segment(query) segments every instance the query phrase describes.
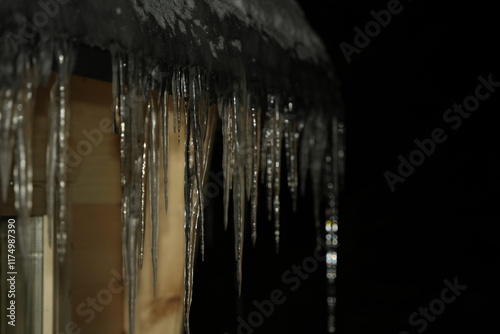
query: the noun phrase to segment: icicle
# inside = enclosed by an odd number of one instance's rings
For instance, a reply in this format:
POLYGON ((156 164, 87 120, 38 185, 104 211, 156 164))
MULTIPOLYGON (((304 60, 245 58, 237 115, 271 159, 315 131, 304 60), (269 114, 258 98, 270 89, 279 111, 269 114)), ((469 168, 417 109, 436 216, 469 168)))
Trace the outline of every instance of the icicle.
MULTIPOLYGON (((140 235, 141 237, 139 241, 139 269, 142 269, 143 263, 144 253, 146 222, 146 205, 148 200, 146 195, 146 191, 149 172, 148 169, 148 155, 150 144, 150 126, 151 110, 148 104, 148 109, 146 114, 144 118, 143 133, 143 142, 142 157, 140 162, 141 166, 140 186, 140 210, 141 214, 140 225, 140 235)), ((150 214, 151 226, 154 224, 151 211, 150 214)), ((153 273, 155 270, 153 266, 153 273)), ((154 259, 151 260, 154 262, 154 259)))
POLYGON ((55 222, 55 231, 57 243, 57 250, 60 263, 64 263, 65 259, 67 244, 68 218, 69 213, 67 172, 66 167, 69 138, 70 115, 69 104, 69 79, 74 61, 74 52, 67 41, 62 41, 57 44, 55 49, 56 69, 56 80, 51 92, 51 103, 49 119, 50 124, 49 129, 49 138, 47 150, 47 211, 50 221, 55 222))
POLYGON ((163 183, 164 193, 163 191, 164 201, 164 208, 166 214, 168 207, 168 156, 169 146, 169 116, 168 93, 166 87, 162 90, 161 101, 161 128, 162 138, 161 142, 162 152, 163 183))
POLYGON ((201 146, 200 151, 202 153, 200 162, 201 168, 200 202, 201 212, 201 227, 201 240, 202 262, 205 258, 205 219, 204 215, 205 201, 204 192, 209 166, 211 159, 213 145, 213 141, 216 128, 216 115, 210 107, 210 99, 208 82, 206 73, 200 69, 198 69, 198 89, 199 119, 201 136, 200 141, 201 146))
POLYGON ((10 88, 0 89, 0 161, 3 161, 0 165, 1 196, 4 202, 7 200, 8 189, 10 182, 13 158, 14 142, 15 138, 14 133, 14 122, 13 118, 14 106, 14 94, 13 89, 10 88))
POLYGON ((185 148, 185 174, 184 185, 185 207, 185 222, 184 226, 185 234, 185 261, 184 280, 185 290, 184 294, 185 316, 185 327, 186 333, 189 333, 189 318, 191 307, 193 291, 194 273, 194 266, 198 242, 201 238, 201 244, 203 248, 202 225, 203 227, 203 204, 202 191, 208 172, 208 163, 216 125, 216 116, 214 112, 205 111, 201 110, 200 91, 201 83, 198 68, 191 68, 189 74, 189 80, 185 79, 190 91, 183 93, 185 103, 185 108, 188 108, 188 112, 183 114, 186 137, 185 148), (203 111, 207 113, 206 120, 202 121, 199 116, 203 111), (189 95, 189 101, 186 99, 189 95))
POLYGON ((118 62, 116 61, 112 61, 112 84, 113 104, 112 108, 113 120, 113 134, 115 135, 119 134, 120 112, 120 98, 119 94, 120 90, 120 86, 118 62))
POLYGON ((253 129, 253 124, 252 120, 253 112, 251 104, 251 96, 249 93, 246 97, 246 102, 245 109, 242 116, 245 117, 245 141, 244 145, 245 157, 245 166, 244 164, 245 172, 245 180, 246 200, 250 200, 251 195, 252 181, 253 160, 254 156, 253 147, 254 136, 253 129))
POLYGON ((153 91, 149 91, 148 102, 148 113, 150 118, 149 135, 148 165, 149 187, 149 206, 151 225, 151 253, 152 257, 153 279, 154 295, 156 296, 158 264, 157 263, 158 237, 158 177, 160 165, 159 164, 158 153, 159 148, 158 141, 158 113, 153 91))
POLYGON ((246 145, 246 116, 241 115, 247 110, 240 110, 240 106, 246 104, 240 101, 240 96, 246 96, 245 87, 237 87, 232 99, 232 110, 233 122, 234 154, 237 155, 237 161, 241 163, 234 162, 233 189, 233 210, 234 220, 235 242, 235 246, 237 265, 237 282, 239 295, 241 295, 242 275, 243 247, 244 237, 245 221, 244 217, 245 211, 245 165, 240 162, 245 162, 247 149, 246 145), (242 90, 242 94, 238 91, 242 90))
POLYGON ((21 56, 19 59, 23 67, 14 105, 14 117, 12 125, 14 126, 15 140, 13 177, 14 183, 15 206, 19 220, 17 227, 20 241, 20 247, 24 257, 30 252, 30 231, 27 227, 31 213, 32 205, 33 184, 32 163, 32 118, 34 103, 34 94, 37 84, 37 79, 33 70, 31 67, 30 60, 21 56))
POLYGON ((228 103, 226 105, 224 100, 221 97, 218 102, 224 105, 222 113, 223 113, 222 121, 223 125, 223 161, 224 187, 223 202, 224 200, 224 224, 226 231, 228 224, 229 200, 230 191, 233 185, 233 172, 235 160, 234 157, 233 128, 233 110, 228 103))
POLYGON ((251 201, 251 227, 252 233, 251 235, 253 244, 255 245, 257 236, 257 216, 258 194, 258 182, 260 158, 260 134, 261 130, 260 123, 260 110, 257 110, 256 106, 251 106, 251 116, 249 124, 251 135, 251 147, 250 151, 252 156, 251 161, 251 172, 248 174, 251 174, 251 183, 250 185, 251 189, 250 193, 251 201))
POLYGON ((298 173, 298 166, 297 155, 299 134, 297 126, 297 121, 293 115, 293 103, 289 101, 284 117, 284 128, 285 148, 285 152, 287 164, 287 182, 292 200, 292 208, 294 212, 296 211, 297 201, 298 173))
POLYGON ((185 314, 185 328, 187 333, 189 333, 189 316, 191 307, 193 286, 194 262, 197 237, 197 189, 198 188, 195 172, 195 158, 193 132, 191 126, 191 118, 188 113, 186 118, 185 116, 184 123, 187 136, 185 146, 185 176, 184 185, 185 207, 185 240, 186 244, 185 259, 185 292, 184 296, 185 314))
POLYGON ((181 72, 180 68, 176 68, 173 73, 172 80, 173 103, 174 109, 174 121, 173 127, 174 133, 178 133, 178 144, 180 144, 180 138, 181 116, 182 111, 181 108, 181 81, 180 83, 181 77, 181 72))
MULTIPOLYGON (((269 94, 266 114, 265 131, 265 147, 264 156, 265 176, 267 204, 268 221, 271 221, 273 216, 273 192, 275 164, 275 158, 274 149, 276 132, 275 131, 275 107, 276 101, 274 96, 270 95, 269 94)), ((275 236, 276 243, 279 240, 279 236, 275 236)))
POLYGON ((125 277, 128 285, 128 316, 130 334, 134 332, 135 302, 137 287, 137 276, 140 264, 140 251, 143 243, 144 213, 145 206, 144 197, 144 181, 145 171, 144 167, 145 129, 144 97, 142 93, 142 68, 136 63, 133 55, 118 54, 114 58, 118 65, 118 71, 119 89, 118 94, 120 102, 120 148, 121 170, 122 202, 122 251, 125 277))
POLYGON ((118 125, 118 133, 120 137, 120 172, 121 194, 122 247, 122 276, 128 280, 128 267, 127 262, 129 251, 127 240, 128 231, 129 203, 128 182, 131 172, 130 157, 129 153, 130 145, 129 127, 129 114, 127 111, 126 103, 128 90, 126 85, 128 82, 127 76, 128 72, 126 57, 116 52, 112 57, 113 68, 116 72, 112 79, 117 81, 112 83, 118 88, 114 92, 114 100, 117 101, 117 106, 119 110, 118 125))
MULTIPOLYGON (((200 121, 200 116, 201 112, 200 107, 200 89, 199 72, 197 68, 194 67, 190 69, 189 77, 190 91, 190 104, 189 106, 191 115, 192 127, 191 127, 193 139, 194 159, 195 157, 194 163, 196 183, 197 184, 196 195, 199 205, 199 220, 200 228, 201 250, 202 260, 204 260, 205 250, 204 221, 204 214, 203 210, 204 206, 202 192, 203 169, 202 168, 202 134, 202 125, 200 121)), ((185 106, 187 109, 187 101, 185 106)))
POLYGON ((272 151, 274 165, 273 166, 274 169, 273 174, 273 190, 272 192, 274 197, 273 202, 274 221, 275 229, 276 252, 279 252, 280 232, 280 191, 281 169, 281 153, 282 139, 283 117, 279 109, 279 101, 275 101, 274 122, 274 138, 273 153, 272 151))
POLYGON ((129 333, 132 334, 135 332, 135 305, 138 281, 137 276, 139 268, 138 261, 139 263, 137 248, 140 242, 139 239, 143 237, 140 236, 140 219, 136 214, 135 216, 131 216, 127 222, 127 230, 125 242, 125 246, 129 251, 126 258, 124 260, 125 266, 127 269, 127 276, 125 276, 126 282, 127 283, 128 311, 129 333))
POLYGON ((267 200, 268 220, 271 221, 274 213, 275 234, 276 250, 279 251, 280 229, 280 198, 281 156, 283 117, 280 112, 279 107, 279 99, 269 94, 266 115, 266 119, 264 125, 264 136, 262 140, 261 163, 262 177, 265 181, 267 193, 266 194, 267 200))

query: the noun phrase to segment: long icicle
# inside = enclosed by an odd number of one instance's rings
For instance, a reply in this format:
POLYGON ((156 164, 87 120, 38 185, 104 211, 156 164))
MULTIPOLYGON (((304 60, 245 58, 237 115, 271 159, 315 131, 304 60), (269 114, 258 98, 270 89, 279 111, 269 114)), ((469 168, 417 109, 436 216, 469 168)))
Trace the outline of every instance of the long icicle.
POLYGON ((251 146, 252 161, 251 168, 251 189, 250 193, 251 209, 251 226, 252 234, 251 232, 252 243, 255 245, 257 237, 257 216, 258 194, 258 182, 260 158, 260 134, 261 130, 260 125, 260 110, 256 106, 252 104, 250 108, 251 114, 250 122, 251 134, 252 132, 251 139, 252 137, 251 146))
POLYGON ((230 192, 233 186, 233 174, 235 159, 234 159, 233 124, 233 110, 228 102, 226 105, 224 99, 221 98, 218 103, 224 104, 223 109, 223 159, 224 191, 223 197, 224 205, 224 224, 226 231, 228 226, 229 200, 230 192))
POLYGON ((192 122, 193 140, 194 157, 195 159, 194 164, 197 189, 196 188, 198 202, 199 228, 200 226, 201 252, 202 260, 204 260, 205 252, 204 218, 204 206, 202 190, 203 185, 202 183, 203 179, 202 172, 203 174, 202 161, 202 127, 203 125, 200 120, 200 115, 202 111, 200 107, 200 80, 198 67, 191 67, 189 75, 190 99, 190 109, 192 122))
POLYGON ((151 250, 153 274, 153 285, 154 295, 156 297, 158 265, 158 221, 158 184, 159 168, 160 168, 158 156, 159 145, 158 144, 158 113, 154 93, 151 89, 148 94, 148 102, 147 107, 150 118, 149 135, 148 165, 149 199, 148 198, 151 226, 151 250))
POLYGON ((130 117, 129 106, 127 106, 128 82, 128 64, 126 56, 116 52, 113 56, 113 71, 117 71, 113 75, 114 84, 117 88, 113 93, 117 95, 114 98, 117 104, 119 111, 120 160, 121 201, 122 227, 122 275, 127 283, 128 303, 127 301, 128 313, 129 332, 133 332, 134 328, 133 316, 134 312, 134 307, 130 302, 135 291, 134 289, 135 285, 134 277, 131 273, 136 263, 132 258, 133 254, 132 250, 135 246, 133 242, 129 246, 130 237, 129 239, 130 223, 129 219, 130 211, 130 197, 128 185, 130 181, 131 169, 131 159, 130 152, 131 148, 130 129, 130 117))
POLYGON ((8 188, 9 186, 13 160, 13 154, 15 137, 14 134, 14 122, 13 118, 14 108, 14 90, 11 88, 4 88, 0 90, 0 159, 2 162, 0 165, 0 172, 1 194, 3 202, 7 201, 8 188))
POLYGON ((69 138, 70 115, 69 104, 69 79, 74 61, 74 52, 67 41, 61 41, 56 44, 55 52, 56 66, 57 70, 56 75, 56 80, 51 92, 51 103, 49 119, 50 124, 49 131, 49 139, 47 151, 47 212, 49 217, 49 221, 54 222, 59 262, 64 263, 67 249, 68 217, 69 212, 67 172, 66 167, 69 138))
MULTIPOLYGON (((275 162, 274 148, 276 131, 275 133, 275 110, 276 98, 272 95, 268 95, 265 130, 265 175, 267 203, 268 221, 271 222, 273 215, 273 197, 275 162)), ((279 235, 275 235, 276 245, 279 241, 279 235)))
POLYGON ((120 135, 121 180, 122 190, 122 248, 124 276, 127 282, 128 302, 128 324, 130 333, 134 334, 135 318, 135 303, 137 288, 137 278, 140 260, 140 249, 143 238, 142 234, 144 223, 144 190, 143 185, 144 173, 143 169, 144 149, 144 125, 145 119, 143 94, 138 89, 142 88, 142 68, 136 64, 133 55, 116 54, 114 59, 117 63, 119 85, 120 135))
POLYGON ((299 135, 297 125, 297 121, 293 115, 294 109, 294 104, 290 101, 287 106, 284 116, 284 131, 285 151, 287 167, 287 183, 292 199, 292 209, 295 213, 297 205, 298 170, 297 157, 297 148, 299 135))
MULTIPOLYGON (((142 269, 143 263, 146 232, 146 207, 148 202, 147 189, 148 178, 149 172, 148 168, 149 168, 148 160, 150 149, 150 127, 152 107, 148 104, 146 108, 146 113, 143 120, 142 137, 142 157, 140 163, 141 167, 140 186, 140 209, 141 215, 140 234, 141 238, 139 240, 139 268, 142 269)), ((150 225, 153 226, 152 215, 150 211, 150 225)), ((138 89, 148 89, 139 85, 138 89)), ((136 136, 141 137, 138 131, 136 136)), ((139 94, 143 92, 138 92, 135 94, 139 94)), ((153 267, 153 273, 155 270, 153 265, 153 267)), ((154 264, 154 259, 152 259, 152 260, 154 264)))
POLYGON ((281 170, 281 154, 282 140, 283 116, 280 111, 280 102, 278 99, 275 103, 274 118, 274 142, 272 154, 274 163, 273 168, 274 168, 273 175, 273 203, 274 220, 275 232, 276 252, 279 253, 280 237, 280 192, 281 170))
POLYGON ((185 220, 184 226, 185 232, 185 269, 184 274, 185 284, 184 289, 185 327, 186 333, 190 333, 189 324, 189 318, 191 307, 193 286, 194 262, 196 239, 196 211, 194 210, 196 198, 196 190, 195 163, 195 156, 191 120, 190 113, 185 113, 184 121, 185 131, 185 167, 184 192, 185 204, 184 202, 185 220))
POLYGON ((168 162, 169 140, 169 103, 168 99, 169 95, 166 85, 162 89, 160 98, 161 102, 160 112, 161 114, 161 132, 162 136, 161 140, 162 156, 163 182, 163 186, 164 190, 163 193, 165 214, 168 209, 168 162))
MULTIPOLYGON (((141 267, 144 253, 146 222, 147 195, 146 191, 147 177, 147 155, 149 144, 149 124, 150 116, 147 112, 145 97, 146 87, 144 81, 143 64, 141 59, 133 57, 129 57, 129 102, 131 106, 131 130, 132 149, 131 154, 133 161, 133 168, 130 186, 131 214, 130 218, 131 222, 131 242, 135 242, 135 248, 132 253, 136 254, 134 269, 134 291, 130 302, 135 307, 136 294, 138 281, 138 271, 141 267), (139 220, 136 227, 135 219, 139 220)), ((135 309, 131 315, 135 318, 135 309)))
POLYGON ((22 73, 16 98, 14 118, 15 134, 14 166, 13 170, 15 206, 19 218, 19 222, 17 226, 20 243, 21 253, 25 256, 30 253, 30 245, 31 235, 28 225, 32 207, 32 197, 33 193, 32 174, 32 118, 34 102, 34 91, 37 85, 36 78, 29 59, 24 57, 20 57, 22 64, 22 73))
POLYGON ((246 104, 239 99, 246 95, 245 89, 241 87, 235 87, 234 94, 232 100, 232 107, 233 125, 232 129, 235 147, 234 150, 238 163, 234 162, 233 189, 233 210, 237 269, 237 276, 238 292, 241 296, 242 278, 243 248, 245 221, 244 217, 245 211, 245 165, 241 163, 246 159, 246 126, 245 122, 246 118, 241 114, 247 110, 241 110, 241 106, 246 104))

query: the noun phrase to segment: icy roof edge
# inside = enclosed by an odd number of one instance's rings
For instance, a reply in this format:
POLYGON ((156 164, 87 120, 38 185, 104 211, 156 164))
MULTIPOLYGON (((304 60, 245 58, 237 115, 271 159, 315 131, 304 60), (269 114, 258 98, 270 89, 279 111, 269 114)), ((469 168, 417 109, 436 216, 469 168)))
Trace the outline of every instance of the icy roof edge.
POLYGON ((20 35, 21 47, 28 50, 42 42, 63 36, 75 39, 82 43, 109 51, 114 50, 138 53, 144 57, 166 64, 202 66, 210 72, 227 80, 241 79, 261 83, 268 89, 276 88, 285 91, 324 91, 334 81, 333 68, 320 40, 307 23, 301 10, 294 0, 271 1, 267 0, 140 0, 49 0, 45 1, 27 0, 2 0, 0 4, 0 60, 4 61, 12 57, 12 34, 20 35), (33 29, 37 32, 36 37, 30 38, 33 29))
MULTIPOLYGON (((190 0, 182 1, 176 0, 172 1, 152 0, 132 0, 132 4, 142 20, 147 20, 152 16, 161 27, 165 29, 170 28, 172 32, 179 31, 185 34, 190 34, 195 40, 205 37, 193 30, 193 25, 200 27, 206 32, 208 23, 213 20, 214 13, 221 23, 228 17, 236 17, 247 27, 251 27, 265 36, 269 37, 279 44, 283 49, 293 50, 299 59, 318 63, 328 61, 324 46, 318 37, 308 25, 300 8, 294 0, 282 0, 278 1, 260 0, 247 1, 239 0, 206 0, 200 1, 190 0), (200 13, 206 14, 200 17, 200 13)), ((225 41, 221 34, 211 49, 212 55, 218 59, 218 52, 224 47, 224 43, 229 44, 241 50, 242 45, 240 40, 225 41)))

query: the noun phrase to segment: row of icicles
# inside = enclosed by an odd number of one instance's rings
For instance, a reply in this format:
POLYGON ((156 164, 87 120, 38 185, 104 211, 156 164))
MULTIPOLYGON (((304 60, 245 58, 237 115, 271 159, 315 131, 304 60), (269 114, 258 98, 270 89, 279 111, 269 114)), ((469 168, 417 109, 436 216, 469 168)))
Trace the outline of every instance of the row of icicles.
MULTIPOLYGON (((168 203, 167 184, 169 130, 177 134, 177 145, 184 137, 185 167, 184 183, 185 215, 185 328, 189 333, 189 316, 192 298, 195 256, 199 252, 204 258, 204 186, 208 173, 211 150, 218 118, 222 121, 224 190, 224 226, 228 226, 229 203, 232 199, 238 286, 241 294, 243 247, 246 214, 249 210, 252 242, 257 239, 257 209, 259 180, 266 187, 268 219, 274 220, 276 247, 278 251, 280 238, 280 185, 282 164, 281 155, 285 149, 287 183, 295 209, 297 200, 300 174, 302 193, 309 173, 314 197, 314 215, 318 238, 322 235, 320 203, 324 195, 324 184, 327 184, 328 208, 326 229, 327 243, 327 275, 329 284, 332 288, 336 275, 337 226, 336 222, 339 172, 342 155, 341 142, 343 127, 333 116, 333 122, 321 112, 312 111, 298 118, 293 101, 278 94, 267 94, 263 100, 248 89, 243 81, 235 84, 231 95, 218 94, 217 107, 211 106, 209 93, 211 82, 206 72, 198 67, 173 67, 166 76, 159 67, 130 54, 114 53, 112 61, 112 80, 115 133, 119 135, 120 147, 122 199, 122 240, 123 272, 128 288, 129 330, 133 333, 138 274, 143 262, 146 227, 146 206, 149 206, 152 263, 155 293, 157 284, 158 214, 160 208, 159 183, 163 182, 163 204, 166 211, 168 203), (173 114, 173 124, 169 124, 169 114, 173 114), (326 179, 322 178, 326 171, 330 175, 326 179), (160 181, 160 169, 164 177, 160 181)), ((18 58, 17 87, 0 87, 0 167, 1 196, 6 201, 12 168, 16 210, 19 218, 19 229, 23 253, 27 252, 28 229, 23 228, 31 214, 33 189, 32 150, 32 121, 36 90, 39 82, 44 82, 47 75, 37 64, 48 60, 22 54, 18 58)), ((47 214, 54 227, 60 264, 64 264, 67 244, 68 214, 66 163, 69 133, 70 115, 68 100, 68 85, 75 53, 68 43, 60 42, 54 48, 55 82, 51 91, 46 167, 47 214)), ((328 332, 334 332, 334 291, 330 289, 328 299, 330 314, 328 332)))

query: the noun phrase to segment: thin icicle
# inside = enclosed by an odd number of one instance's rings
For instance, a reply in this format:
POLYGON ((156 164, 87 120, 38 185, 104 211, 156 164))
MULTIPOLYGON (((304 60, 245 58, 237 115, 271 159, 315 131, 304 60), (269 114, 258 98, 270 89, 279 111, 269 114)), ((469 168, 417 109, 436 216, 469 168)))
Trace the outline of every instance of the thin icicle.
POLYGON ((168 92, 165 86, 162 92, 161 98, 161 129, 162 137, 161 141, 162 155, 163 183, 164 192, 163 193, 165 214, 168 209, 168 162, 169 140, 169 111, 168 92))
POLYGON ((14 91, 10 88, 0 89, 0 161, 3 161, 0 165, 0 172, 1 194, 3 202, 7 201, 8 188, 9 186, 13 160, 13 154, 15 137, 14 134, 14 122, 13 118, 14 106, 14 91))
POLYGON ((22 57, 23 66, 21 78, 16 96, 14 118, 13 122, 15 134, 14 164, 13 173, 14 184, 15 206, 19 220, 17 227, 20 241, 20 247, 23 255, 26 256, 30 252, 29 248, 30 230, 27 226, 32 207, 33 182, 32 165, 32 118, 34 102, 34 92, 37 85, 37 81, 29 59, 22 57))
POLYGON ((143 239, 144 213, 144 156, 145 130, 144 97, 142 93, 142 68, 136 63, 133 55, 128 55, 119 54, 114 57, 114 61, 118 62, 118 70, 120 110, 120 148, 121 170, 122 200, 122 251, 125 277, 128 285, 128 312, 129 332, 133 334, 135 323, 135 303, 137 287, 137 278, 140 261, 140 251, 143 239))
POLYGON ((299 134, 297 126, 297 122, 293 114, 293 103, 289 101, 284 117, 284 130, 285 152, 287 164, 287 182, 292 200, 292 208, 294 212, 296 211, 297 201, 298 175, 298 166, 297 155, 299 134))
POLYGON ((199 215, 201 250, 202 260, 204 260, 205 252, 204 218, 204 214, 203 210, 204 206, 202 192, 203 170, 202 165, 202 126, 200 119, 201 110, 200 107, 200 96, 201 94, 200 89, 199 72, 197 68, 194 67, 190 69, 189 77, 190 99, 189 109, 190 108, 192 127, 191 127, 193 139, 195 177, 197 186, 196 193, 199 205, 199 215))
POLYGON ((129 251, 127 242, 128 228, 127 224, 129 215, 129 195, 127 185, 129 181, 131 168, 129 151, 130 149, 129 122, 127 109, 126 105, 127 97, 128 71, 126 57, 116 52, 112 57, 113 68, 116 70, 116 75, 113 75, 113 80, 116 80, 116 85, 117 89, 112 93, 116 94, 113 99, 118 102, 116 103, 119 110, 118 125, 118 132, 120 140, 120 172, 121 194, 122 249, 122 276, 128 279, 128 267, 127 262, 129 251))
POLYGON ((225 100, 220 99, 219 103, 224 103, 223 112, 223 116, 222 120, 223 124, 223 161, 224 187, 223 202, 224 200, 224 224, 226 231, 228 226, 229 199, 230 191, 233 185, 233 174, 235 159, 234 157, 233 126, 234 121, 233 116, 233 110, 229 104, 225 104, 225 100))
POLYGON ((182 111, 181 106, 181 98, 182 94, 181 89, 181 68, 175 68, 173 73, 172 80, 173 103, 174 109, 174 121, 173 127, 174 133, 178 134, 177 140, 179 145, 181 136, 180 134, 181 122, 181 115, 182 111))
POLYGON ((148 162, 149 190, 149 200, 148 198, 151 223, 151 250, 153 274, 153 281, 154 295, 156 296, 157 281, 158 265, 157 261, 158 257, 157 253, 158 249, 158 177, 160 166, 158 156, 159 147, 158 140, 158 113, 154 96, 154 92, 150 91, 148 95, 148 114, 150 115, 149 138, 148 162))
POLYGON ((185 314, 185 327, 186 333, 190 333, 189 326, 189 317, 191 308, 193 287, 195 251, 196 252, 198 212, 198 197, 199 193, 198 188, 195 168, 196 164, 195 160, 196 156, 194 148, 194 142, 191 118, 188 113, 184 120, 184 124, 187 136, 185 146, 185 176, 184 185, 185 207, 185 241, 186 245, 185 258, 185 292, 184 296, 185 314))
POLYGON ((120 89, 119 70, 119 66, 118 61, 112 60, 112 85, 113 103, 112 107, 113 121, 113 135, 119 134, 120 114, 120 94, 119 96, 120 89))
MULTIPOLYGON (((274 182, 275 160, 274 147, 276 139, 275 138, 276 133, 275 130, 275 122, 276 120, 275 115, 276 101, 275 96, 269 95, 266 113, 265 132, 265 136, 264 138, 265 142, 263 145, 265 148, 263 155, 263 163, 265 167, 265 177, 267 205, 268 221, 272 221, 273 213, 273 194, 274 182)), ((277 243, 279 239, 279 236, 274 235, 277 243)))
MULTIPOLYGON (((148 106, 147 112, 144 118, 143 133, 143 140, 142 157, 140 163, 140 172, 141 170, 140 183, 141 187, 140 188, 140 211, 141 215, 140 224, 140 234, 141 238, 139 240, 139 268, 142 269, 143 264, 145 240, 146 233, 146 216, 147 194, 148 168, 148 155, 150 144, 150 127, 151 111, 148 106)), ((153 225, 152 218, 151 219, 151 225, 153 225)), ((151 213, 150 211, 150 217, 152 217, 151 213)), ((155 270, 153 267, 153 273, 155 270)), ((154 262, 154 258, 152 261, 154 262)))
POLYGON ((69 80, 74 60, 74 52, 67 41, 62 41, 57 44, 55 49, 56 69, 56 79, 51 92, 51 104, 49 118, 49 138, 47 150, 47 211, 50 221, 55 223, 55 230, 59 262, 64 264, 67 247, 67 237, 69 212, 67 172, 66 167, 69 138, 70 115, 69 104, 69 80))
POLYGON ((250 194, 251 198, 251 222, 252 232, 251 236, 253 244, 255 245, 257 236, 257 216, 258 194, 258 178, 259 174, 260 154, 260 135, 261 131, 260 122, 260 108, 258 111, 255 106, 251 106, 251 118, 250 123, 252 135, 251 152, 252 156, 251 175, 251 190, 250 194))
POLYGON ((138 279, 137 277, 139 268, 138 262, 139 262, 137 249, 140 237, 140 220, 139 216, 136 215, 129 217, 125 242, 126 244, 126 248, 130 250, 127 255, 128 257, 124 259, 125 266, 127 269, 127 276, 125 276, 127 284, 128 310, 129 333, 132 334, 135 332, 135 309, 138 279))
POLYGON ((243 247, 245 223, 245 166, 244 162, 246 158, 246 150, 249 150, 246 146, 246 123, 245 125, 246 117, 241 114, 247 110, 241 110, 240 106, 246 104, 239 100, 241 96, 247 96, 244 88, 238 87, 235 91, 232 101, 232 107, 233 125, 232 129, 235 147, 234 148, 234 154, 237 155, 237 160, 239 163, 234 162, 233 189, 233 208, 235 239, 235 245, 237 265, 237 282, 239 295, 241 295, 242 277, 243 247), (238 93, 240 89, 243 93, 238 93))
POLYGON ((275 102, 274 119, 274 143, 272 152, 274 165, 273 166, 274 169, 272 174, 273 176, 272 195, 273 193, 273 204, 274 220, 275 232, 276 252, 279 252, 280 234, 280 191, 281 169, 281 155, 282 139, 283 117, 279 109, 279 103, 278 101, 275 102))
MULTIPOLYGON (((189 79, 188 74, 186 69, 182 69, 180 79, 181 94, 182 98, 183 106, 182 104, 185 119, 188 119, 189 107, 190 94, 189 89, 190 89, 189 84, 189 79)), ((186 127, 185 131, 186 139, 187 137, 187 129, 186 127)))
POLYGON ((249 93, 246 97, 246 104, 245 109, 243 115, 245 118, 245 142, 244 146, 245 150, 245 181, 246 199, 250 200, 251 196, 252 182, 252 177, 254 153, 253 147, 254 137, 252 116, 253 118, 253 112, 251 104, 251 96, 249 93))

